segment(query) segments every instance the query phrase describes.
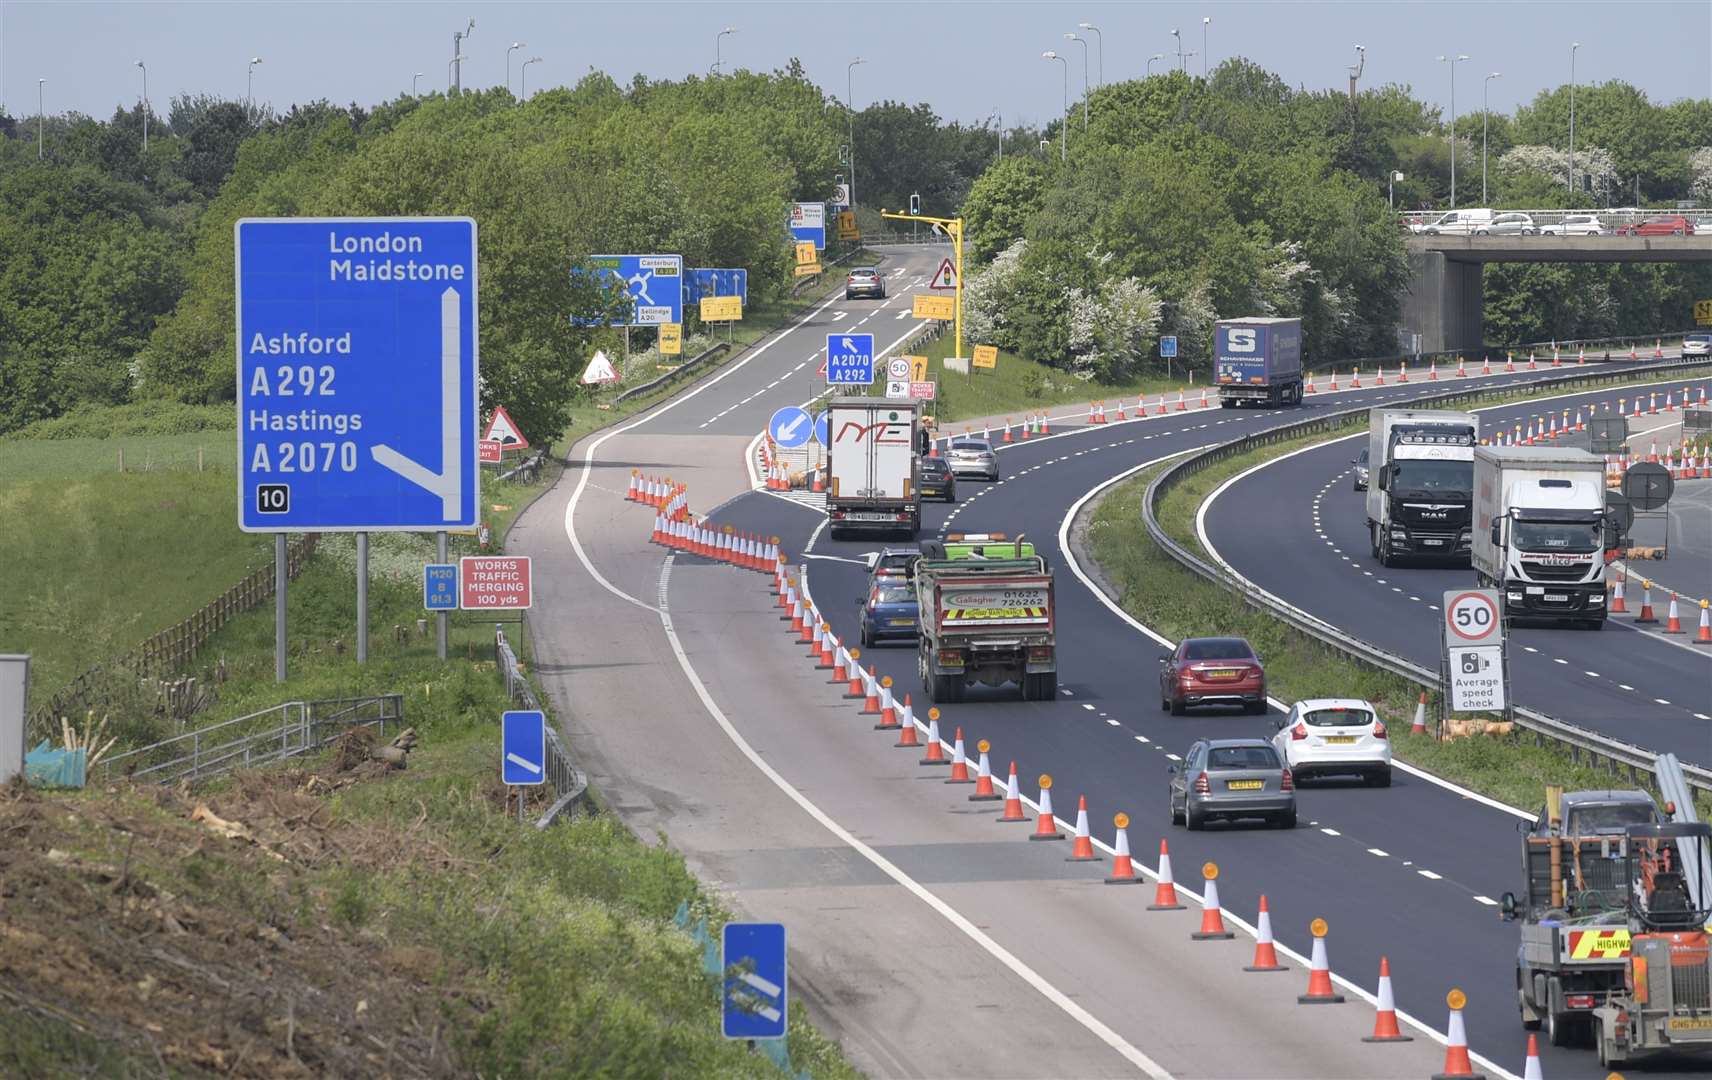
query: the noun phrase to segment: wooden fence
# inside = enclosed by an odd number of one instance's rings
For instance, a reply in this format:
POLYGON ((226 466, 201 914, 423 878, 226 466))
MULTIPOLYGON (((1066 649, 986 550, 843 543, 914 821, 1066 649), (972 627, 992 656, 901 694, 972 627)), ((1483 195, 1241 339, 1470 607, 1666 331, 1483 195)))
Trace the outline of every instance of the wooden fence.
MULTIPOLYGON (((275 568, 271 560, 181 622, 156 633, 108 665, 98 665, 80 674, 30 714, 29 736, 32 741, 52 737, 58 732, 58 717, 93 706, 103 690, 107 678, 116 671, 124 671, 137 678, 169 674, 187 667, 207 640, 237 615, 261 605, 274 596, 275 568)), ((306 534, 287 546, 287 579, 296 579, 317 546, 318 534, 306 534)))

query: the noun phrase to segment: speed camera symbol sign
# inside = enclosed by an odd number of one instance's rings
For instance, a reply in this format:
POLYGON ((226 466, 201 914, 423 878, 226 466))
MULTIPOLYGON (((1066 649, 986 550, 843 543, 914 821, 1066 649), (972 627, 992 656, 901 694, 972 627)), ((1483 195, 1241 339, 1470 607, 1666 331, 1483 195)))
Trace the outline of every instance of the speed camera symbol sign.
POLYGON ((1462 646, 1498 644, 1503 639, 1498 593, 1494 590, 1460 590, 1445 592, 1443 606, 1447 630, 1447 640, 1455 645, 1462 646))

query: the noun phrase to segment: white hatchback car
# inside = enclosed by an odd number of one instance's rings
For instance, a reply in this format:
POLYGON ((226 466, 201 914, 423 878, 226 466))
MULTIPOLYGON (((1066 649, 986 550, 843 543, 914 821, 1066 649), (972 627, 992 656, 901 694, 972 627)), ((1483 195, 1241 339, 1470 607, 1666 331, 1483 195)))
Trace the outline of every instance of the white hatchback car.
POLYGON ((1387 788, 1391 781, 1392 750, 1386 726, 1370 703, 1357 699, 1309 699, 1295 703, 1287 714, 1277 720, 1278 730, 1271 742, 1297 778, 1330 775, 1358 775, 1368 784, 1387 788))

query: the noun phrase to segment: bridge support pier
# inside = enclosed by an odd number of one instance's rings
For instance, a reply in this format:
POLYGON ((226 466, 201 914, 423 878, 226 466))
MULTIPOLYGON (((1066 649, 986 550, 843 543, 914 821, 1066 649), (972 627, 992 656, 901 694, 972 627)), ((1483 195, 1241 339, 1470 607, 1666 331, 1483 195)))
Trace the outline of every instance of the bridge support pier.
POLYGON ((1425 353, 1478 350, 1482 342, 1483 320, 1483 263, 1450 259, 1441 251, 1409 252, 1410 278, 1403 300, 1402 325, 1404 329, 1421 335, 1420 349, 1425 353))

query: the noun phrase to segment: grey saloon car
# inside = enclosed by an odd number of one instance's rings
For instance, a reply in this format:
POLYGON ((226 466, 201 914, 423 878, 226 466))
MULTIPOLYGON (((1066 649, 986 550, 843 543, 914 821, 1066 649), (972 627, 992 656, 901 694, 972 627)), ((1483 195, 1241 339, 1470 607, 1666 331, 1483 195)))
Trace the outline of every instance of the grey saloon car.
POLYGON ((1202 739, 1192 744, 1181 763, 1170 766, 1169 807, 1171 822, 1198 831, 1211 819, 1261 819, 1281 828, 1295 828, 1297 815, 1293 776, 1268 741, 1256 738, 1202 739))
POLYGON ((980 476, 992 481, 999 480, 999 466, 997 456, 990 442, 984 439, 962 437, 951 440, 946 455, 948 467, 954 476, 980 476))

